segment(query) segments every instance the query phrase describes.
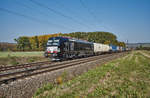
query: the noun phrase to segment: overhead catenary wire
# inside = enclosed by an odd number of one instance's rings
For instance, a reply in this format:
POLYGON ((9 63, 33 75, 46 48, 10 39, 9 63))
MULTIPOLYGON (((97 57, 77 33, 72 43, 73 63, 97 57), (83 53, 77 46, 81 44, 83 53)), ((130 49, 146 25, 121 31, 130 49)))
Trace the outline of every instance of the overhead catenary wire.
MULTIPOLYGON (((15 3, 27 9, 31 9, 29 10, 33 9, 36 10, 34 9, 38 10, 37 9, 33 6, 27 5, 23 3, 16 0, 14 0, 14 4, 15 3)), ((50 17, 52 15, 47 14, 49 13, 44 13, 44 12, 39 10, 37 11, 38 13, 39 14, 40 14, 44 16, 50 17)), ((70 28, 75 28, 73 26, 69 25, 70 28)))
MULTIPOLYGON (((31 10, 32 9, 34 8, 30 6, 18 1, 14 0, 13 2, 14 2, 19 5, 23 7, 31 10)), ((38 13, 42 15, 49 16, 49 15, 44 13, 44 12, 38 10, 38 13)))
POLYGON ((92 11, 87 7, 83 1, 84 0, 80 0, 81 5, 86 9, 87 9, 87 10, 91 16, 95 19, 99 21, 92 11))
POLYGON ((41 3, 34 0, 28 0, 35 4, 41 7, 45 8, 54 13, 66 18, 71 20, 80 25, 84 26, 88 28, 91 28, 89 26, 83 23, 78 21, 72 17, 64 14, 50 7, 46 6, 46 5, 41 3))
MULTIPOLYGON (((98 24, 99 23, 101 22, 90 9, 91 8, 87 7, 83 0, 79 0, 82 6, 86 9, 87 9, 88 12, 98 24)), ((100 26, 107 29, 109 29, 109 28, 105 26, 100 26)))
MULTIPOLYGON (((73 12, 71 10, 61 3, 56 0, 54 0, 57 4, 58 5, 64 8, 65 9, 67 9, 67 12, 73 12)), ((92 28, 93 27, 95 27, 94 24, 90 24, 92 23, 88 24, 90 23, 87 24, 92 28)), ((84 21, 88 21, 86 20, 84 20, 86 19, 80 17, 80 20, 84 21)), ((79 19, 78 15, 73 15, 77 18, 78 16, 78 20, 79 19)))
POLYGON ((40 23, 44 23, 50 25, 55 25, 61 27, 59 28, 64 28, 70 30, 74 30, 69 28, 68 28, 61 25, 52 23, 46 20, 43 20, 30 16, 20 13, 13 11, 3 8, 0 7, 0 10, 4 12, 8 12, 7 13, 19 16, 23 17, 29 20, 34 21, 40 23))

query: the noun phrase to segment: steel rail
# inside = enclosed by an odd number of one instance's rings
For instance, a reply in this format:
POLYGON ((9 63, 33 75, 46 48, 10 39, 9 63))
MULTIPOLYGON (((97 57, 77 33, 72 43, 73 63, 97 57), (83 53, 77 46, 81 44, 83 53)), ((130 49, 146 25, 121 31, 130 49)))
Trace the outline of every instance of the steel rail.
MULTIPOLYGON (((33 67, 34 66, 38 66, 40 63, 40 65, 47 64, 51 64, 55 62, 46 61, 42 61, 44 62, 36 62, 24 64, 21 64, 13 66, 0 67, 0 72, 6 71, 19 69, 24 68, 33 67)), ((85 59, 86 58, 81 58, 81 59, 85 59)), ((75 59, 75 60, 79 60, 79 59, 75 59)), ((102 54, 101 56, 103 56, 102 54)), ((89 56, 88 58, 90 58, 89 56)), ((71 59, 70 61, 72 61, 71 59)))
POLYGON ((37 64, 49 63, 48 64, 53 62, 48 61, 44 61, 42 62, 36 62, 24 64, 21 64, 13 66, 0 67, 0 72, 4 71, 8 71, 9 70, 22 68, 27 67, 33 66, 37 64))
POLYGON ((10 81, 12 81, 23 78, 31 76, 38 74, 39 74, 47 72, 56 70, 64 68, 75 65, 78 65, 83 63, 87 63, 88 60, 88 62, 92 61, 99 60, 97 59, 101 60, 105 59, 109 57, 110 59, 113 55, 114 56, 118 54, 112 55, 114 54, 110 54, 108 55, 100 56, 93 58, 88 58, 76 61, 76 60, 72 62, 68 62, 64 63, 56 64, 50 66, 46 66, 42 67, 42 66, 32 69, 30 69, 26 70, 13 73, 5 74, 4 74, 0 76, 2 79, 2 77, 5 79, 0 80, 0 84, 6 83, 6 84, 10 81), (14 77, 11 77, 12 76, 14 77))
MULTIPOLYGON (((0 74, 0 78, 12 75, 14 75, 22 73, 29 71, 34 71, 35 70, 47 68, 56 66, 61 65, 72 63, 76 62, 79 61, 77 62, 87 60, 92 58, 96 58, 108 56, 106 55, 100 55, 102 56, 93 57, 80 59, 72 61, 65 62, 59 63, 61 64, 53 63, 51 64, 53 65, 46 66, 36 65, 36 67, 35 68, 31 68, 35 66, 33 66, 32 65, 30 69, 26 69, 21 71, 13 72, 2 74, 0 74)), ((112 54, 111 53, 111 55, 112 55, 112 54)))

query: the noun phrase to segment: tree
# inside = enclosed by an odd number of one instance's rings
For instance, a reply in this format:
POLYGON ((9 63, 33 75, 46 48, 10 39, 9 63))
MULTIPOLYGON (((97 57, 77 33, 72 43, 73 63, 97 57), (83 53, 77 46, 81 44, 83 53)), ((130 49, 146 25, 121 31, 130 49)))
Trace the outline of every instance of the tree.
POLYGON ((105 41, 104 44, 111 44, 110 41, 105 41))
POLYGON ((36 48, 39 48, 39 41, 37 36, 35 36, 35 40, 34 38, 36 44, 36 48))
POLYGON ((19 44, 17 45, 18 49, 23 50, 27 49, 38 50, 44 50, 46 46, 46 44, 48 40, 50 37, 65 36, 71 37, 79 39, 86 40, 92 42, 100 43, 105 44, 111 44, 125 47, 125 43, 124 42, 120 42, 117 40, 117 36, 112 33, 108 32, 105 32, 98 31, 94 32, 80 32, 64 33, 53 34, 43 35, 37 36, 27 37, 23 36, 18 38, 19 39, 15 39, 15 41, 19 44))
POLYGON ((14 39, 17 43, 17 47, 19 50, 23 50, 24 52, 25 48, 27 48, 31 50, 32 48, 28 37, 24 36, 20 37, 18 39, 14 39))
POLYGON ((126 47, 125 43, 123 42, 118 42, 118 44, 117 45, 122 47, 126 47))

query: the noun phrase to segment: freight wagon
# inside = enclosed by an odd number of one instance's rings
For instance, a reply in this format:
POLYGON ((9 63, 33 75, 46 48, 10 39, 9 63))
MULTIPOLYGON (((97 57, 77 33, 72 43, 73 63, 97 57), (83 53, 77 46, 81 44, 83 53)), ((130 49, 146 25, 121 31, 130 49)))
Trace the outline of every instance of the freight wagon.
POLYGON ((47 45, 44 55, 46 56, 44 57, 49 57, 53 60, 62 60, 72 58, 86 57, 95 55, 99 55, 104 53, 121 52, 126 50, 125 48, 117 46, 111 44, 109 45, 98 43, 94 43, 86 41, 73 38, 63 37, 53 37, 48 39, 47 45))
POLYGON ((95 55, 97 55, 109 52, 109 48, 110 50, 109 45, 107 45, 99 43, 93 43, 94 45, 94 51, 95 55))
POLYGON ((116 48, 119 47, 111 44, 109 46, 110 48, 110 52, 116 52, 120 49, 116 48))

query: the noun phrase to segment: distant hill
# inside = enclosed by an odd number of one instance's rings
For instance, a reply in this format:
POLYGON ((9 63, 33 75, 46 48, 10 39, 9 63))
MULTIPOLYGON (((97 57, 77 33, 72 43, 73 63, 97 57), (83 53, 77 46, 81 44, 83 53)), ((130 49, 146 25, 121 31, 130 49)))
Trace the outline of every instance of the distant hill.
POLYGON ((125 45, 129 48, 133 48, 133 49, 142 47, 146 47, 150 48, 150 43, 129 43, 125 45))

